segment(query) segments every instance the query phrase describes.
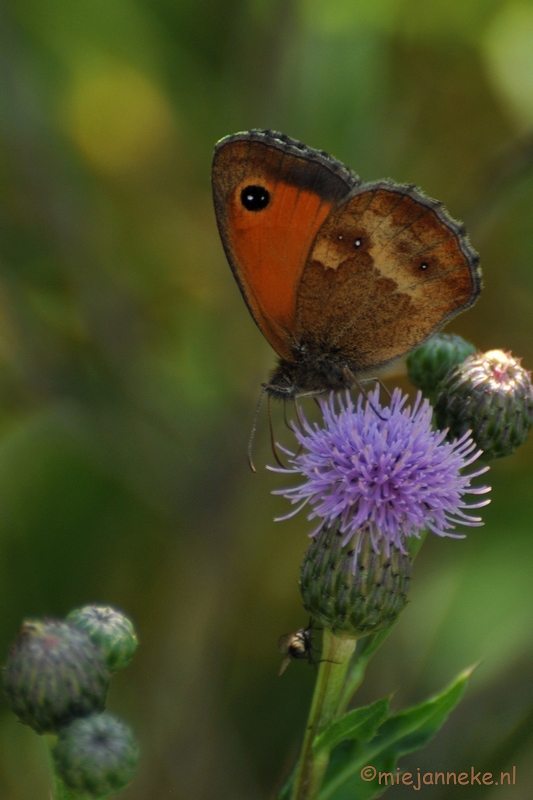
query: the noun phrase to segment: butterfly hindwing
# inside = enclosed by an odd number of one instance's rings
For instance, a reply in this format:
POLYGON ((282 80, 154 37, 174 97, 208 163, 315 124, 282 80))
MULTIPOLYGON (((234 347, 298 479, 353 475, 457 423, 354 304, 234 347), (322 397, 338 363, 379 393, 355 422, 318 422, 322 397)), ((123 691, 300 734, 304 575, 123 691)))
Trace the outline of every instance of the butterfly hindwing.
POLYGON ((481 289, 477 259, 459 225, 449 218, 441 206, 412 188, 380 182, 357 188, 344 203, 329 215, 317 235, 298 288, 295 331, 297 337, 306 342, 311 351, 323 349, 344 354, 354 374, 372 372, 422 343, 451 317, 473 303, 481 289))

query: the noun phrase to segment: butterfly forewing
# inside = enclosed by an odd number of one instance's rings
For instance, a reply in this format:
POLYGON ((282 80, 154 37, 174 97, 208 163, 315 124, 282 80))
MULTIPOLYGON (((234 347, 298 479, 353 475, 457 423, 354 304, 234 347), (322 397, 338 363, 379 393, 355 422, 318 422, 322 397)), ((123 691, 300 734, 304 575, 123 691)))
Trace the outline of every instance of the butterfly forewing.
POLYGON ((279 355, 285 358, 292 358, 297 286, 300 282, 307 258, 316 234, 330 213, 358 182, 357 178, 339 163, 284 137, 268 132, 251 131, 226 138, 217 145, 213 163, 213 191, 218 225, 226 254, 251 313, 264 334, 279 355), (259 187, 265 192, 262 204, 247 203, 247 189, 251 196, 259 187))

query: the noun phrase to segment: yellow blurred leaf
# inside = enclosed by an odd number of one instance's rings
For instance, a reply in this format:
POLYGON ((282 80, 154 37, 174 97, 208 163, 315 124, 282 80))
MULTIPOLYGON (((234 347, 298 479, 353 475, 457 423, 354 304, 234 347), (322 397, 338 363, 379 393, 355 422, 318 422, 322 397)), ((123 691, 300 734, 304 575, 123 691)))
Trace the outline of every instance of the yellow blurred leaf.
POLYGON ((137 170, 162 158, 162 153, 167 153, 175 132, 175 125, 170 107, 161 91, 148 77, 127 64, 103 59, 88 60, 78 69, 67 101, 66 124, 72 137, 87 160, 100 171, 107 174, 122 174, 137 170))
POLYGON ((486 29, 483 39, 483 49, 485 54, 488 70, 497 91, 515 118, 518 126, 528 130, 533 124, 533 2, 521 2, 506 5, 500 9, 486 29))

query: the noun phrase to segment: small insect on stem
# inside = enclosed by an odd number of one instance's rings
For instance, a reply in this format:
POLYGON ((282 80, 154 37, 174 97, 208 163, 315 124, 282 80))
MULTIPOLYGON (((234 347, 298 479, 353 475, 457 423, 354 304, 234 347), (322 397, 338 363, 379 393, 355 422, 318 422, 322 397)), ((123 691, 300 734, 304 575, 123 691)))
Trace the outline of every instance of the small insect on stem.
POLYGON ((319 652, 313 647, 312 640, 312 633, 313 627, 311 619, 307 628, 300 629, 293 633, 283 635, 278 642, 278 648, 281 653, 285 655, 280 667, 279 674, 281 676, 293 659, 307 659, 311 665, 316 665, 313 656, 313 651, 319 652))
POLYGON ((278 648, 281 653, 285 655, 280 667, 279 674, 281 676, 293 659, 307 659, 310 665, 315 666, 326 661, 336 664, 341 663, 324 659, 315 662, 313 656, 313 652, 321 652, 312 644, 312 630, 322 630, 313 626, 311 618, 308 627, 290 634, 286 634, 279 639, 278 644, 278 648))

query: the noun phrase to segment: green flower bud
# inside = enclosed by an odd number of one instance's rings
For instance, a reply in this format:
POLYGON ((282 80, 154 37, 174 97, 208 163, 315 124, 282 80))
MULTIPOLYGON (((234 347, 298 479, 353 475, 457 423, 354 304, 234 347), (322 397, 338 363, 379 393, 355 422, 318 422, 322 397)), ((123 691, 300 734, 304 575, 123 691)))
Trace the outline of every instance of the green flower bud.
POLYGON ((456 334, 438 334, 408 355, 407 360, 408 376, 413 385, 420 389, 424 395, 433 399, 440 383, 451 369, 460 364, 468 357, 476 353, 476 347, 456 334))
POLYGON ((129 618, 112 607, 91 605, 71 611, 66 620, 74 625, 79 629, 85 631, 92 641, 101 647, 110 672, 114 672, 125 667, 130 661, 138 646, 138 640, 132 623, 129 618))
POLYGON ((343 536, 338 529, 338 524, 324 529, 314 537, 305 555, 301 571, 300 587, 305 609, 318 624, 331 629, 333 633, 359 637, 376 632, 391 625, 405 606, 411 571, 411 558, 391 545, 389 556, 385 551, 385 542, 379 542, 379 552, 374 551, 369 536, 365 535, 354 570, 354 553, 350 543, 343 547, 343 536))
POLYGON ((77 719, 59 732, 57 743, 53 751, 53 758, 57 774, 69 789, 84 796, 101 798, 121 790, 133 779, 139 758, 139 748, 131 728, 106 712, 77 719))
POLYGON ((4 673, 4 687, 10 707, 23 723, 30 725, 37 733, 55 732, 73 719, 105 708, 109 676, 101 650, 90 639, 85 633, 64 622, 49 620, 45 621, 26 621, 20 630, 17 640, 10 651, 4 673))
POLYGON ((533 423, 533 389, 529 374, 512 355, 499 350, 493 350, 469 358, 452 371, 441 385, 435 404, 435 415, 437 426, 442 429, 449 428, 448 440, 458 439, 468 430, 472 430, 472 437, 483 453, 483 458, 487 460, 512 454, 519 445, 523 444, 533 423))

